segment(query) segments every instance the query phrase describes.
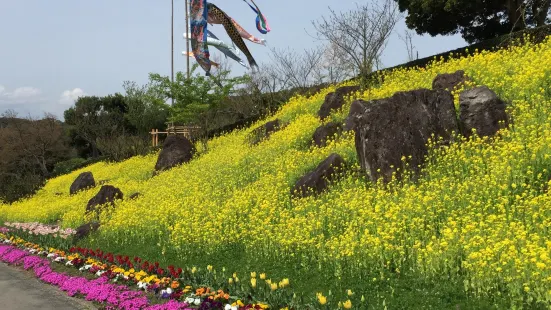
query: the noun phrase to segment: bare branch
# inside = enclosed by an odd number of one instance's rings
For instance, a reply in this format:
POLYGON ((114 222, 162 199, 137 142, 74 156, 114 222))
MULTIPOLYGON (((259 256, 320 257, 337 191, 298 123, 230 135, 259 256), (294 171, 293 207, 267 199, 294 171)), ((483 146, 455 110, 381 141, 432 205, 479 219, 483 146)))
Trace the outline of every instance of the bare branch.
POLYGON ((347 55, 348 60, 354 64, 355 68, 362 76, 371 72, 374 66, 380 63, 380 57, 397 22, 401 19, 401 15, 398 10, 396 2, 392 0, 383 0, 384 2, 380 5, 377 0, 372 0, 370 3, 359 5, 353 10, 344 13, 335 11, 331 9, 328 17, 323 17, 318 21, 312 22, 319 36, 329 42, 332 47, 338 50, 341 55, 347 55))

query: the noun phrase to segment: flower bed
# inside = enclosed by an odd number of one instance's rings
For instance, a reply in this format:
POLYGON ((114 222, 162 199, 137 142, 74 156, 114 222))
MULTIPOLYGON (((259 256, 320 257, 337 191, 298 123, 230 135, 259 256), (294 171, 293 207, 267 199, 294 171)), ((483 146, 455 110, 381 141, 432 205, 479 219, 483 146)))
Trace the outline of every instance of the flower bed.
MULTIPOLYGON (((21 266, 26 270, 33 270, 36 276, 45 283, 56 285, 70 296, 80 296, 88 300, 105 304, 106 308, 129 309, 223 309, 227 310, 258 309, 269 309, 268 303, 246 303, 222 289, 215 290, 203 285, 184 285, 186 280, 196 283, 216 279, 216 272, 212 266, 207 266, 205 272, 201 272, 197 268, 185 269, 169 266, 163 269, 157 262, 150 263, 138 257, 131 259, 127 256, 105 253, 99 249, 95 250, 73 247, 68 252, 52 248, 46 249, 38 245, 13 236, 9 238, 0 232, 0 240, 4 243, 0 247, 0 260, 11 265, 21 266), (95 277, 94 279, 57 272, 51 263, 58 263, 95 277)), ((278 283, 274 283, 263 274, 259 274, 259 279, 264 281, 264 287, 257 280, 256 273, 251 273, 250 288, 257 289, 267 288, 262 293, 278 291, 279 295, 290 284, 288 279, 284 279, 278 283)), ((234 274, 227 281, 228 287, 235 287, 240 279, 234 274)))
POLYGON ((7 222, 3 225, 9 228, 19 229, 25 232, 36 235, 44 235, 42 236, 51 235, 58 236, 64 239, 66 239, 71 236, 73 236, 76 232, 76 230, 71 228, 62 229, 57 225, 50 225, 42 224, 37 222, 25 223, 19 223, 15 222, 13 223, 7 222))

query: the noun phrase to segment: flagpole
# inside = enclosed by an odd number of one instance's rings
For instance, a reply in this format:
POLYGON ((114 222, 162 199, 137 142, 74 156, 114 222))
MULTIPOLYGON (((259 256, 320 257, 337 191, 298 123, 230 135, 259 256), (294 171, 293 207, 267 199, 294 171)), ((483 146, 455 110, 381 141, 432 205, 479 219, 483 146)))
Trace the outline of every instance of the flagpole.
MULTIPOLYGON (((173 84, 174 82, 174 0, 171 0, 172 7, 171 10, 171 80, 173 84)), ((172 96, 172 105, 174 105, 174 96, 172 96)))
POLYGON ((188 0, 184 0, 185 4, 185 11, 186 19, 185 17, 186 25, 186 55, 187 67, 186 65, 187 71, 187 77, 189 80, 190 76, 190 68, 189 53, 190 49, 189 42, 189 9, 188 0))

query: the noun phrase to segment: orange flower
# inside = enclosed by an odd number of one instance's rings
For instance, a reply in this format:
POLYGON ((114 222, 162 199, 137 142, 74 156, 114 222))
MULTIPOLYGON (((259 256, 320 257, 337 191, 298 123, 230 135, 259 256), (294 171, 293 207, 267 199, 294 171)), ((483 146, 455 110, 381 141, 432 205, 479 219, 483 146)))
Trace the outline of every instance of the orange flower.
POLYGON ((198 288, 196 291, 196 295, 201 296, 205 293, 205 288, 198 288))
POLYGON ((172 281, 171 286, 172 289, 174 289, 178 288, 180 284, 179 283, 178 281, 172 281))

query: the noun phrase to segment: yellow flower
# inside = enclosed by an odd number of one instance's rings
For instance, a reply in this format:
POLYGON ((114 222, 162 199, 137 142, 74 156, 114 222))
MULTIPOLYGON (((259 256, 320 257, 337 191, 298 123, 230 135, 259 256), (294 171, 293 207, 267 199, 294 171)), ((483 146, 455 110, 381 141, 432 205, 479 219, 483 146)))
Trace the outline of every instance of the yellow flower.
POLYGON ((271 286, 271 290, 273 291, 277 289, 278 287, 277 283, 272 283, 271 286))
POLYGON ((348 300, 343 303, 343 307, 346 309, 350 309, 352 308, 352 304, 350 300, 348 300))
POLYGON ((327 303, 327 299, 326 297, 321 294, 323 293, 317 293, 316 296, 317 294, 317 298, 318 302, 322 305, 325 305, 327 303))
POLYGON ((266 279, 266 274, 265 273, 261 273, 259 277, 260 277, 261 281, 262 280, 266 279))
POLYGON ((251 278, 250 283, 251 281, 251 286, 254 288, 256 288, 257 282, 256 278, 251 278))

